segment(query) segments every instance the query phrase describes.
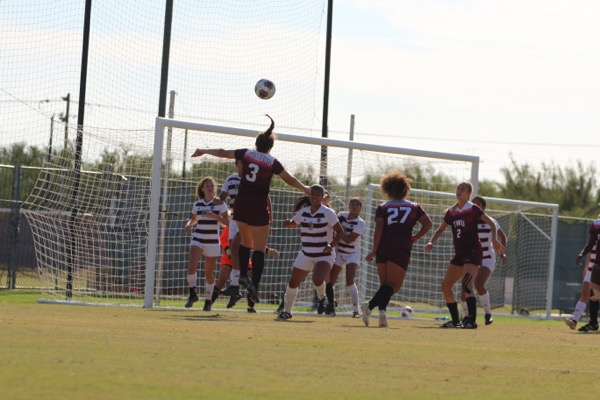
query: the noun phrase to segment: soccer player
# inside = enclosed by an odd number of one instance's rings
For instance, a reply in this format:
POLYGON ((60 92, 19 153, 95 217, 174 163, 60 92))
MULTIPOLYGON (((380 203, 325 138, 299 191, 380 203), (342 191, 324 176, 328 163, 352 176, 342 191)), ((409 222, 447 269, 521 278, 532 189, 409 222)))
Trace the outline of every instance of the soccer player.
MULTIPOLYGON (((491 230, 489 225, 481 222, 478 226, 478 234, 482 247, 483 254, 482 259, 482 264, 477 270, 474 283, 474 286, 485 314, 485 325, 490 325, 493 321, 489 292, 487 291, 486 284, 494 271, 496 263, 496 252, 491 246, 491 230)), ((507 246, 507 238, 497 221, 490 216, 488 216, 495 226, 499 242, 505 247, 507 246)), ((471 201, 485 212, 487 202, 482 196, 475 196, 471 201)), ((463 316, 468 316, 468 310, 466 302, 466 295, 463 289, 461 292, 461 300, 463 311, 463 316)), ((500 257, 503 262, 507 259, 505 253, 501 253, 500 257)))
POLYGON ((196 289, 197 283, 197 265, 201 257, 205 257, 205 301, 203 311, 211 311, 211 300, 215 284, 214 269, 217 258, 220 254, 219 233, 219 224, 227 225, 229 222, 227 205, 215 196, 216 190, 216 181, 211 177, 205 177, 199 181, 196 187, 196 194, 197 198, 192 210, 192 216, 185 226, 184 231, 192 236, 189 252, 187 275, 189 290, 189 297, 184 307, 191 308, 195 302, 199 300, 196 289))
POLYGON ((325 281, 330 272, 331 267, 335 259, 335 249, 344 232, 335 212, 331 209, 322 205, 322 200, 325 194, 325 189, 320 185, 313 185, 310 189, 310 195, 301 197, 294 205, 294 216, 290 219, 284 221, 283 226, 287 228, 301 227, 302 247, 294 262, 292 272, 284 297, 284 309, 278 316, 277 320, 287 320, 292 318, 292 309, 295 302, 299 286, 308 274, 312 271, 312 280, 315 287, 320 287, 325 281))
POLYGON ((474 278, 483 256, 482 248, 478 234, 478 225, 480 221, 489 225, 491 232, 491 243, 495 250, 501 253, 505 251, 504 247, 497 239, 496 226, 480 207, 474 204, 469 200, 473 189, 470 182, 462 182, 457 186, 456 193, 457 202, 446 211, 444 218, 430 240, 425 246, 425 251, 430 253, 435 242, 444 232, 447 226, 451 226, 455 253, 447 268, 441 287, 445 300, 451 316, 451 320, 443 324, 441 328, 453 328, 476 329, 476 300, 474 290, 474 278), (462 288, 465 292, 468 311, 468 316, 462 324, 460 320, 456 300, 453 290, 453 286, 462 276, 462 288))
POLYGON ((346 267, 346 288, 353 304, 353 318, 360 317, 358 297, 358 289, 355 283, 355 277, 361 255, 361 241, 360 237, 363 233, 365 229, 365 221, 359 216, 362 209, 362 202, 357 198, 353 198, 349 201, 348 210, 338 213, 338 218, 345 232, 336 248, 336 258, 331 270, 328 281, 326 284, 326 294, 328 302, 326 307, 325 314, 331 316, 335 316, 335 302, 334 287, 338 277, 343 268, 346 267))
POLYGON ((368 262, 375 259, 380 285, 372 299, 362 305, 362 319, 365 326, 369 326, 369 319, 371 312, 376 306, 379 310, 379 327, 388 327, 387 312, 387 306, 393 294, 401 289, 409 265, 413 243, 415 243, 431 229, 432 221, 426 212, 419 204, 408 201, 407 197, 410 192, 410 184, 413 180, 396 171, 392 171, 383 176, 380 180, 380 186, 382 193, 389 199, 377 207, 375 215, 375 226, 373 238, 373 248, 365 258, 368 262), (418 222, 421 226, 417 233, 413 235, 413 229, 418 222))
POLYGON ((234 206, 234 219, 237 224, 241 237, 241 243, 239 247, 240 279, 240 284, 247 289, 254 302, 259 303, 258 290, 264 267, 264 259, 269 230, 272 221, 271 204, 269 197, 270 185, 273 174, 279 175, 287 184, 309 194, 309 188, 301 183, 298 179, 288 173, 280 162, 274 157, 270 153, 274 144, 274 120, 267 115, 271 122, 270 126, 266 131, 259 134, 255 141, 256 150, 244 148, 235 150, 213 149, 196 149, 191 157, 198 157, 204 155, 240 160, 242 164, 242 171, 239 189, 234 206), (248 276, 248 265, 253 242, 255 250, 252 255, 253 269, 252 281, 248 276))
POLYGON ((593 221, 589 229, 589 237, 588 241, 576 258, 576 264, 580 266, 585 255, 590 254, 588 261, 584 267, 583 280, 581 286, 580 298, 576 304, 575 309, 571 318, 566 318, 565 322, 571 329, 575 329, 577 324, 586 308, 586 304, 589 304, 589 323, 579 329, 582 332, 587 332, 598 331, 598 311, 600 307, 600 291, 595 289, 591 289, 590 284, 593 266, 597 263, 597 241, 600 234, 600 214, 597 219, 593 221))

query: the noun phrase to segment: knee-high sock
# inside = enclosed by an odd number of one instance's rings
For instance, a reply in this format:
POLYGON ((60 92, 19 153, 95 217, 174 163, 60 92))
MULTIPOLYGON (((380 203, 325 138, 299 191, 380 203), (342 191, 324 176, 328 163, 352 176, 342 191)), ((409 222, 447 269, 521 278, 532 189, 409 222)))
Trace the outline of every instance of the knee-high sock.
POLYGON ((324 281, 320 286, 315 286, 315 288, 317 295, 318 299, 321 300, 325 298, 326 292, 326 285, 324 281))
POLYGON ((210 284, 206 283, 208 284, 205 284, 205 300, 211 300, 212 298, 214 288, 215 284, 214 283, 210 284))
POLYGON ((573 320, 578 321, 580 320, 583 313, 584 312, 587 305, 587 304, 581 301, 578 301, 576 304, 575 309, 573 315, 573 320))
POLYGON ((467 302, 461 300, 461 307, 463 315, 463 317, 465 317, 469 315, 467 304, 467 302))
POLYGON ((371 310, 380 305, 380 302, 383 295, 383 285, 379 287, 377 291, 373 297, 368 303, 368 308, 371 310))
POLYGON ((379 305, 379 310, 381 310, 385 311, 390 300, 392 295, 394 294, 394 291, 392 287, 388 285, 382 285, 382 291, 383 291, 379 305))
POLYGON ((359 312, 358 297, 358 290, 356 284, 351 284, 353 285, 347 286, 347 290, 352 301, 353 309, 353 311, 358 312, 359 312))
POLYGON ((232 270, 230 274, 230 284, 233 286, 239 286, 240 271, 238 270, 232 269, 232 270))
POLYGON ((598 313, 600 306, 600 301, 589 300, 589 306, 590 324, 594 325, 598 325, 598 313))
POLYGON ((480 302, 485 314, 491 314, 491 308, 490 297, 489 292, 486 292, 486 293, 482 295, 478 295, 480 302))
POLYGON ((260 283, 264 268, 264 263, 265 253, 260 251, 254 250, 252 256, 252 280, 257 289, 258 289, 260 283))
POLYGON ((291 313, 293 306, 295 302, 298 290, 298 288, 291 288, 288 286, 285 293, 284 298, 284 310, 289 313, 291 313))
POLYGON ((188 285, 190 288, 195 288, 197 285, 197 277, 196 273, 192 274, 189 274, 187 275, 188 285))
POLYGON ((466 301, 469 315, 469 318, 472 323, 476 322, 477 311, 476 306, 477 301, 475 297, 474 296, 472 297, 467 297, 466 301))
POLYGON ((461 322, 460 321, 458 310, 458 307, 456 302, 452 302, 454 303, 446 303, 448 309, 450 313, 452 322, 455 323, 461 322))
POLYGON ((327 299, 329 304, 333 305, 335 300, 334 299, 334 289, 333 284, 329 283, 327 283, 326 286, 326 293, 327 299))
POLYGON ((211 304, 212 304, 216 301, 219 296, 220 292, 221 289, 215 286, 214 285, 214 289, 211 298, 211 304))
POLYGON ((248 275, 248 267, 250 256, 250 248, 240 245, 238 250, 240 266, 240 276, 243 277, 247 277, 248 275))

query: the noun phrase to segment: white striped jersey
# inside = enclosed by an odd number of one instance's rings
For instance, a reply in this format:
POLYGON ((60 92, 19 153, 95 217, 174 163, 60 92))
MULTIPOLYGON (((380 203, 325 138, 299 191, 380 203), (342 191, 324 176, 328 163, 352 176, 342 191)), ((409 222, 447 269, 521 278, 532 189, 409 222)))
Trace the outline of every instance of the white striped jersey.
POLYGON ((197 216, 197 223, 193 232, 192 240, 204 244, 219 244, 219 223, 216 219, 204 216, 207 211, 211 211, 218 215, 225 213, 228 211, 226 204, 215 197, 208 203, 203 199, 199 199, 195 202, 192 210, 192 214, 197 216), (215 204, 215 201, 222 203, 220 204, 215 204))
MULTIPOLYGON (((594 220, 590 227, 589 231, 590 235, 598 237, 599 234, 600 236, 600 219, 595 219, 597 220, 594 220)), ((594 244, 594 245, 590 253, 589 259, 589 263, 588 264, 590 269, 596 263, 597 251, 597 244, 594 244)))
POLYGON ((343 228, 345 233, 355 233, 359 235, 355 240, 349 243, 342 240, 340 240, 338 245, 336 249, 339 253, 348 254, 361 254, 361 240, 360 235, 362 235, 365 229, 365 223, 363 219, 359 216, 354 219, 348 219, 349 211, 346 211, 338 213, 338 217, 341 224, 343 228))
POLYGON ((233 210, 234 205, 239 189, 241 177, 236 173, 233 174, 229 175, 223 183, 221 193, 226 193, 229 198, 229 209, 233 210))
POLYGON ((292 219, 301 229, 302 252, 309 257, 320 257, 328 255, 322 251, 333 239, 333 226, 338 222, 338 218, 335 212, 331 209, 321 205, 319 209, 313 214, 309 206, 302 208, 294 215, 292 219))
MULTIPOLYGON (((496 255, 495 251, 493 247, 492 240, 491 227, 486 223, 478 223, 478 234, 482 249, 483 259, 492 259, 495 264, 496 259, 496 255)), ((488 215, 488 216, 493 222, 496 228, 496 232, 500 231, 500 226, 496 220, 488 215)))

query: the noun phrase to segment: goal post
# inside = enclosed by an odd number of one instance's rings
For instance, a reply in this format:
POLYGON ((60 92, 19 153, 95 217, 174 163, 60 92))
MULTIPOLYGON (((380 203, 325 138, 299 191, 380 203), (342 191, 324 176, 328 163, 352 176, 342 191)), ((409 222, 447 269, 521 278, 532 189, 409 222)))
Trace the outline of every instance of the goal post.
MULTIPOLYGON (((486 197, 486 213, 497 220, 508 238, 507 254, 508 258, 506 263, 497 262, 496 268, 487 285, 490 293, 492 306, 504 310, 507 314, 524 313, 550 318, 552 310, 553 289, 558 222, 558 204, 544 203, 486 197)), ((413 247, 411 262, 403 287, 391 300, 400 304, 408 304, 417 309, 439 312, 447 312, 440 287, 446 268, 454 253, 451 232, 447 229, 439 239, 431 253, 425 253, 423 249, 427 238, 431 237, 431 232, 413 247)), ((408 199, 422 205, 433 221, 433 231, 441 222, 446 210, 455 200, 455 193, 412 189, 408 199)), ((368 230, 363 237, 363 247, 371 247, 374 213, 377 205, 384 201, 380 192, 378 184, 370 184, 364 212, 368 230)), ((373 269, 361 268, 361 294, 365 299, 372 295, 378 284, 378 277, 373 269)), ((460 285, 455 285, 456 295, 460 300, 460 285)))
MULTIPOLYGON (((437 170, 456 180, 469 180, 477 187, 479 167, 479 158, 475 156, 436 152, 348 141, 289 134, 276 132, 275 156, 293 173, 312 170, 321 171, 320 158, 320 148, 324 146, 328 148, 328 158, 325 170, 334 183, 326 188, 337 202, 333 206, 339 211, 346 206, 347 198, 350 193, 364 197, 366 187, 359 182, 373 172, 383 173, 386 169, 395 168, 402 169, 406 165, 428 165, 432 171, 437 170), (353 165, 348 165, 349 150, 358 153, 353 158, 353 165), (346 176, 351 170, 353 176, 346 176), (348 191, 348 181, 352 188, 348 191)), ((166 201, 160 197, 167 183, 163 178, 163 168, 174 160, 169 158, 174 154, 185 154, 185 151, 164 152, 166 132, 175 135, 170 141, 176 145, 181 142, 181 138, 174 137, 184 131, 194 137, 200 137, 200 143, 210 141, 210 147, 234 148, 253 147, 253 140, 259 131, 158 117, 155 121, 154 153, 152 169, 147 251, 145 273, 144 307, 150 308, 160 303, 160 293, 156 293, 157 253, 160 249, 159 227, 161 213, 160 204, 166 201)), ((301 194, 291 188, 280 185, 272 191, 274 215, 274 225, 271 230, 276 236, 284 230, 275 224, 289 216, 294 198, 301 194), (285 217, 277 214, 277 210, 284 210, 285 217)), ((282 263, 286 263, 290 268, 297 249, 287 252, 283 251, 282 263)), ((284 287, 286 276, 282 273, 277 286, 284 287)), ((215 175, 210 166, 204 173, 208 175, 215 175)), ((212 159, 215 164, 223 164, 223 160, 212 159)), ((188 149, 187 154, 191 154, 193 149, 188 149)), ((204 160, 195 160, 196 165, 204 160)), ((285 242, 285 246, 294 247, 285 242)))

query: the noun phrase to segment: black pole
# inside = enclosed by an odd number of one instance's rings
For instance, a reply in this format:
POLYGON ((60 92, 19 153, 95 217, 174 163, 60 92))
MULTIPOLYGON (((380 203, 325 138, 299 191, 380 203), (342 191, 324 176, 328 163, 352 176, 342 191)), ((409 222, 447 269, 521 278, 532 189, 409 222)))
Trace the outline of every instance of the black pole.
POLYGON ((81 174, 81 157, 83 137, 83 132, 86 92, 87 72, 89 48, 90 27, 92 0, 86 0, 84 25, 80 84, 78 114, 76 143, 74 159, 74 181, 71 202, 71 214, 69 227, 70 231, 70 239, 69 248, 67 254, 67 276, 66 295, 67 299, 72 299, 74 261, 73 263, 73 257, 76 241, 75 228, 78 212, 78 197, 81 174))
MULTIPOLYGON (((333 0, 328 0, 327 26, 326 39, 325 75, 324 84, 323 114, 322 133, 323 138, 328 138, 328 116, 329 94, 330 75, 331 53, 332 23, 333 0)), ((320 184, 326 187, 328 183, 327 174, 327 147, 321 146, 320 184)))
POLYGON ((163 48, 161 72, 160 92, 158 116, 164 118, 166 113, 168 79, 171 33, 173 10, 173 0, 166 0, 166 4, 163 39, 163 48))

